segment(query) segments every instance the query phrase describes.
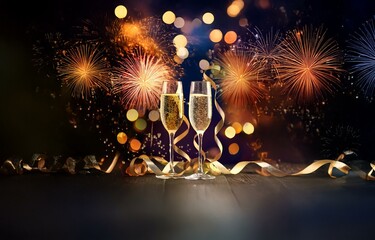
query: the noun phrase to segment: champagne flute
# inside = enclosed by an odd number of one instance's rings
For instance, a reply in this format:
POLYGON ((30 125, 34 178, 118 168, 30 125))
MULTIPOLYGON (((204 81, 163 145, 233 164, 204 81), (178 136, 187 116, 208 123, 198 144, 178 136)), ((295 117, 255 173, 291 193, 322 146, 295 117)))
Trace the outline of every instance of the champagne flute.
POLYGON ((174 137, 176 132, 182 124, 184 112, 183 103, 183 87, 181 81, 163 81, 162 87, 162 91, 160 103, 160 114, 162 123, 164 127, 167 131, 169 135, 169 161, 171 168, 170 172, 165 175, 156 175, 156 177, 164 179, 175 178, 182 177, 175 172, 174 165, 174 137))
POLYGON ((203 137, 204 133, 209 126, 212 118, 212 103, 211 86, 210 82, 206 81, 192 81, 190 86, 189 109, 189 118, 191 125, 197 133, 198 137, 199 148, 198 153, 198 167, 197 172, 186 177, 184 179, 192 180, 196 180, 201 179, 205 180, 210 179, 214 179, 215 177, 211 175, 204 173, 203 168, 204 159, 204 155, 202 155, 202 151, 203 137))

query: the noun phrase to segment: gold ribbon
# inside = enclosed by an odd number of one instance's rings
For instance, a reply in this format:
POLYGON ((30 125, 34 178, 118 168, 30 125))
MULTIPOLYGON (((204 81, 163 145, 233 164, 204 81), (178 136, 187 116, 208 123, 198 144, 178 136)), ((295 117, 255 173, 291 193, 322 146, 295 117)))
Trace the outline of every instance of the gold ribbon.
MULTIPOLYGON (((312 163, 300 171, 295 173, 286 173, 268 163, 261 159, 253 161, 242 161, 236 164, 233 168, 229 169, 218 161, 213 161, 206 165, 206 171, 214 175, 227 174, 235 175, 239 173, 248 165, 253 164, 261 168, 257 173, 263 176, 273 176, 278 177, 295 176, 311 174, 323 166, 329 164, 328 175, 332 178, 336 178, 333 173, 334 167, 344 174, 348 174, 351 168, 339 160, 342 160, 341 154, 338 159, 334 160, 327 159, 317 160, 312 163)), ((147 172, 159 175, 164 175, 168 176, 170 169, 170 163, 162 157, 152 157, 156 162, 164 166, 163 170, 160 169, 148 155, 142 155, 132 159, 129 166, 126 171, 130 176, 144 176, 147 172), (143 161, 140 163, 135 163, 139 159, 143 161)), ((197 163, 196 160, 192 166, 182 162, 175 162, 173 167, 177 167, 182 171, 177 174, 181 176, 186 173, 194 172, 197 167, 197 163)), ((371 175, 375 170, 375 164, 371 163, 372 170, 367 175, 367 180, 375 180, 375 177, 371 175)))
POLYGON ((191 159, 189 155, 185 152, 182 149, 178 148, 176 144, 184 138, 186 137, 189 132, 190 128, 190 124, 186 116, 184 114, 183 118, 183 122, 186 124, 187 128, 185 131, 184 131, 179 135, 175 137, 174 142, 174 148, 175 152, 182 156, 184 158, 189 162, 191 161, 191 159))
MULTIPOLYGON (((212 173, 216 175, 221 174, 237 174, 241 172, 246 166, 250 164, 254 164, 260 167, 261 169, 258 173, 263 176, 275 176, 277 177, 294 176, 310 174, 314 172, 321 167, 329 163, 328 173, 331 178, 337 178, 333 174, 334 167, 343 173, 348 174, 350 169, 350 167, 344 163, 337 160, 319 160, 315 161, 306 167, 302 170, 296 173, 289 174, 284 172, 268 163, 260 160, 255 161, 242 161, 238 163, 231 169, 227 168, 217 161, 210 164, 212 173)), ((375 181, 375 179, 370 179, 375 181)))
POLYGON ((366 180, 375 180, 375 176, 372 175, 375 170, 375 165, 374 163, 370 163, 371 169, 368 173, 366 177, 366 180))
MULTIPOLYGON (((221 158, 223 150, 223 146, 219 138, 218 139, 218 134, 223 127, 224 126, 225 118, 225 114, 223 110, 220 106, 217 100, 218 87, 214 81, 213 80, 213 79, 208 76, 204 70, 203 75, 203 79, 206 81, 210 82, 215 92, 214 97, 214 101, 216 110, 217 110, 220 115, 221 119, 220 120, 216 125, 214 131, 214 140, 219 149, 219 154, 216 155, 212 158, 207 158, 210 162, 214 162, 219 160, 221 158)), ((210 69, 219 70, 221 69, 217 66, 215 65, 210 68, 210 69)))
POLYGON ((121 153, 117 152, 114 157, 107 169, 103 170, 105 169, 102 169, 102 167, 95 165, 95 169, 96 169, 105 173, 111 173, 114 168, 116 165, 118 161, 120 154, 121 153))
MULTIPOLYGON (((153 156, 152 158, 158 163, 165 166, 162 170, 161 170, 152 159, 148 156, 143 154, 139 156, 132 159, 129 166, 126 170, 126 173, 131 176, 140 176, 144 175, 149 172, 149 173, 153 173, 157 175, 161 175, 168 176, 170 173, 171 165, 168 161, 161 157, 157 157, 153 156), (143 162, 137 163, 135 162, 140 159, 143 162)), ((193 168, 193 167, 190 166, 189 162, 185 163, 180 161, 175 161, 173 167, 176 168, 176 167, 181 170, 181 171, 177 173, 177 176, 181 176, 186 173, 188 172, 192 172, 193 168)))

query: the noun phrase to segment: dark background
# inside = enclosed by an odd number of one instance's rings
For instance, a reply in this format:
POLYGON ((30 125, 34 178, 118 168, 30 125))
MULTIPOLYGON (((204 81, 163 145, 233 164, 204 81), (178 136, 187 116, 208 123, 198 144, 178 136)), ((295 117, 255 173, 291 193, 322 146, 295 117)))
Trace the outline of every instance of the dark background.
MULTIPOLYGON (((79 23, 83 18, 93 18, 106 14, 111 15, 115 7, 120 4, 124 4, 128 9, 128 14, 149 16, 153 15, 160 16, 167 10, 173 10, 177 15, 197 17, 207 11, 215 13, 215 24, 224 31, 231 28, 237 28, 238 18, 232 19, 226 16, 226 8, 231 1, 184 1, 110 1, 106 0, 84 1, 60 0, 47 2, 38 0, 24 2, 10 1, 1 1, 0 7, 0 161, 12 156, 29 157, 32 153, 43 152, 54 154, 68 153, 75 154, 88 152, 96 143, 92 134, 84 129, 75 130, 68 124, 64 106, 54 97, 42 90, 55 89, 58 85, 49 78, 44 77, 37 73, 32 63, 32 45, 42 32, 69 31, 71 27, 79 23)), ((343 0, 339 1, 315 0, 306 1, 296 0, 270 0, 273 6, 269 9, 263 10, 256 7, 255 1, 248 0, 242 14, 254 25, 266 30, 272 27, 282 30, 287 30, 308 23, 318 25, 322 24, 328 28, 328 35, 338 40, 341 50, 345 48, 347 40, 351 33, 372 17, 375 13, 374 1, 368 0, 343 0), (285 8, 285 14, 280 14, 280 8, 285 8)), ((374 114, 374 105, 363 98, 356 99, 352 96, 340 95, 332 103, 332 107, 327 110, 327 122, 349 124, 359 129, 361 148, 359 153, 363 159, 372 160, 374 155, 372 151, 375 147, 373 139, 375 132, 373 124, 374 114)), ((199 60, 212 45, 209 41, 201 46, 202 52, 196 54, 196 59, 192 58, 185 66, 192 66, 192 62, 199 60)), ((195 66, 185 71, 185 79, 194 79, 200 77, 199 69, 195 66)), ((317 152, 313 157, 319 157, 317 152)))

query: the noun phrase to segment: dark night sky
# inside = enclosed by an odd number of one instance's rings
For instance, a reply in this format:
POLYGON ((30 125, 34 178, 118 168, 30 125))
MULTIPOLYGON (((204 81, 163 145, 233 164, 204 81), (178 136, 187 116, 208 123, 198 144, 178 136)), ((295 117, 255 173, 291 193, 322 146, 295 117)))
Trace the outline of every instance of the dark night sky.
MULTIPOLYGON (((214 23, 222 29, 236 27, 236 20, 226 17, 225 10, 230 1, 226 0, 206 1, 192 1, 132 0, 127 1, 91 0, 64 0, 46 1, 36 0, 21 3, 17 1, 1 1, 0 6, 0 141, 0 154, 1 160, 12 155, 27 156, 38 151, 48 151, 54 154, 71 149, 80 148, 86 150, 91 149, 83 143, 77 146, 77 142, 68 143, 72 136, 64 121, 64 109, 51 109, 49 103, 50 99, 35 93, 35 89, 41 81, 31 63, 31 48, 36 32, 50 32, 63 29, 68 29, 85 18, 91 18, 102 15, 113 14, 113 9, 119 4, 123 4, 128 7, 129 14, 143 16, 160 15, 167 10, 173 10, 177 15, 186 16, 192 19, 207 11, 212 11, 217 18, 214 23)), ((371 0, 271 0, 272 8, 268 10, 261 10, 254 7, 253 1, 247 0, 244 15, 255 25, 266 29, 271 27, 286 30, 305 23, 322 24, 328 28, 329 35, 333 37, 343 46, 347 37, 363 23, 375 14, 375 2, 371 0), (287 17, 280 15, 280 7, 285 7, 287 17)), ((349 106, 338 106, 338 109, 346 107, 356 116, 350 120, 356 123, 367 127, 373 124, 365 116, 374 116, 374 109, 363 109, 357 102, 349 106), (370 115, 365 111, 370 111, 370 115)), ((373 128, 365 133, 365 139, 371 142, 370 138, 374 132, 373 128)), ((364 146, 368 147, 374 146, 364 141, 364 146)), ((196 77, 192 72, 191 78, 196 77)), ((365 106, 373 107, 373 104, 365 106)), ((347 117, 344 113, 338 112, 347 117)))

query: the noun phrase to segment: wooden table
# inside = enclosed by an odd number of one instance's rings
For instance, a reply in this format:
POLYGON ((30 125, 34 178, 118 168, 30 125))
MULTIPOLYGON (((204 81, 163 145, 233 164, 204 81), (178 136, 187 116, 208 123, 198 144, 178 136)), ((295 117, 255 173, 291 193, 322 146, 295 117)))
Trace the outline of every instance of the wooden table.
POLYGON ((211 181, 165 180, 158 179, 152 174, 140 177, 123 176, 119 173, 115 172, 109 174, 79 174, 75 175, 31 173, 17 176, 0 177, 1 203, 0 223, 1 239, 189 239, 374 239, 375 183, 366 181, 353 174, 336 179, 330 179, 327 174, 318 173, 305 176, 280 178, 274 177, 264 177, 254 173, 241 173, 237 175, 221 175, 211 181))

